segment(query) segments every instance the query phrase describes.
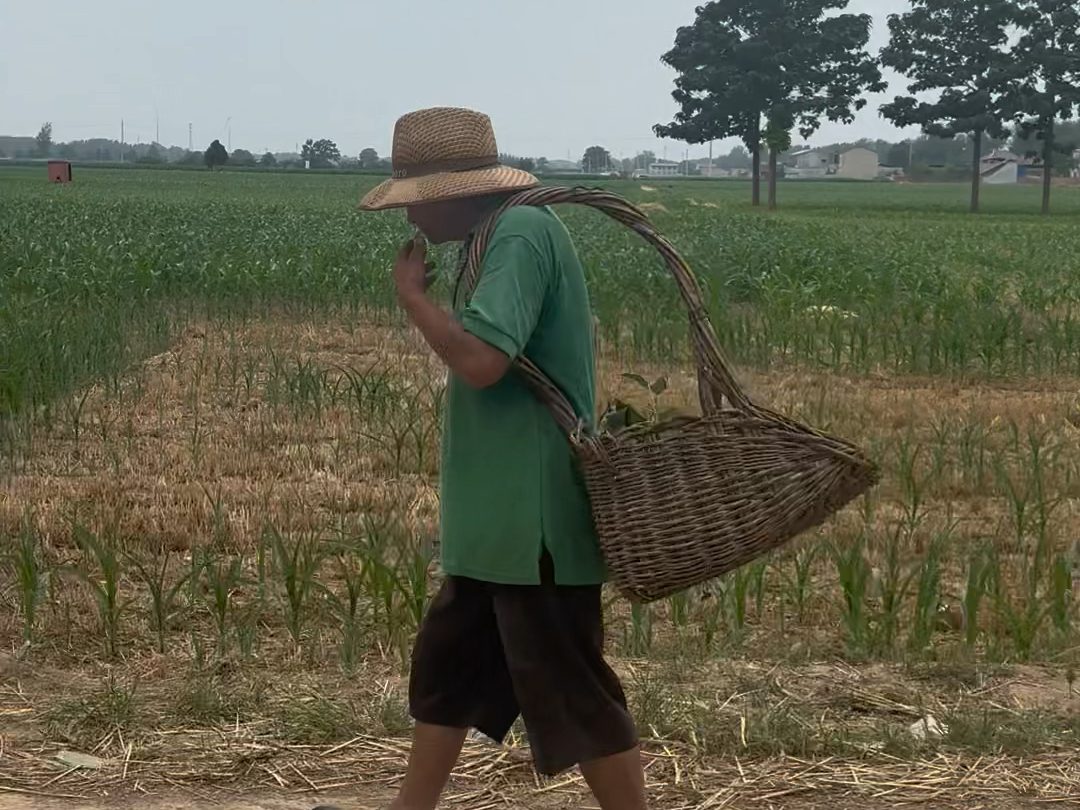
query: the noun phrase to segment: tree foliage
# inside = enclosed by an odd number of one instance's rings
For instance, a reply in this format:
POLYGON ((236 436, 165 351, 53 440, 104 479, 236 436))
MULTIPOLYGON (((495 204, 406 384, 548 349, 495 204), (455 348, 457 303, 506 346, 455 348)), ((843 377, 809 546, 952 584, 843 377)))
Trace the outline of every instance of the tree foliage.
POLYGON ((228 162, 229 156, 225 147, 221 144, 219 140, 214 139, 204 154, 204 164, 212 170, 223 166, 228 162))
POLYGON ((1080 109, 1080 5, 1074 0, 1020 0, 1020 22, 1022 33, 1015 50, 1016 62, 1023 76, 1012 100, 1012 113, 1021 120, 1020 133, 1027 138, 1034 136, 1041 145, 1040 155, 1043 168, 1043 213, 1049 213, 1052 175, 1055 163, 1064 154, 1070 158, 1075 144, 1067 137, 1059 137, 1058 120, 1071 120, 1080 109))
POLYGON ((362 150, 358 155, 359 164, 362 169, 373 169, 378 167, 383 162, 375 149, 370 147, 362 150))
POLYGON ((250 151, 238 148, 229 156, 229 163, 233 165, 242 166, 247 166, 251 167, 256 165, 256 160, 254 156, 250 151))
POLYGON ((912 0, 910 11, 889 16, 890 42, 881 52, 882 63, 909 77, 908 96, 899 96, 881 108, 881 114, 899 127, 918 125, 925 134, 945 138, 967 133, 973 136, 971 210, 978 211, 983 135, 1001 138, 1007 136, 1011 100, 1021 67, 1016 64, 1009 46, 1009 31, 1019 22, 1019 7, 1014 0, 912 0), (929 101, 916 97, 927 92, 937 92, 936 100, 929 101))
POLYGON ((35 146, 38 156, 43 157, 48 157, 50 153, 53 143, 52 136, 52 126, 51 122, 45 122, 41 127, 38 134, 35 137, 35 146))
POLYGON ((341 154, 336 144, 328 139, 313 140, 309 138, 303 145, 301 149, 301 159, 309 162, 311 168, 328 168, 334 166, 341 158, 341 154))
POLYGON ((258 161, 260 167, 269 168, 277 166, 277 160, 274 154, 268 151, 258 161))
POLYGON ((678 28, 674 47, 660 58, 677 72, 673 96, 680 109, 671 123, 653 127, 658 136, 697 144, 730 137, 740 137, 750 154, 754 176, 754 203, 759 201, 760 152, 766 127, 772 144, 783 144, 782 128, 797 128, 805 139, 818 129, 823 118, 849 123, 866 102, 862 93, 884 89, 877 61, 866 51, 872 19, 866 14, 832 14, 847 8, 849 0, 716 0, 698 8, 694 24, 678 28))
POLYGON ((587 148, 583 154, 582 163, 582 169, 586 174, 593 173, 598 173, 611 171, 612 167, 612 160, 609 151, 601 146, 595 145, 587 148))

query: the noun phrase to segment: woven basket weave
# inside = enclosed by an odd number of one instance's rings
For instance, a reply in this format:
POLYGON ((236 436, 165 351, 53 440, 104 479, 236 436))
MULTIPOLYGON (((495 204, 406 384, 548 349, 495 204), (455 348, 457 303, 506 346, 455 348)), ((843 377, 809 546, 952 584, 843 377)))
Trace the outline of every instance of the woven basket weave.
POLYGON ((512 206, 576 203, 596 208, 637 232, 660 252, 675 279, 688 312, 702 416, 640 425, 613 434, 588 432, 563 394, 529 358, 521 357, 514 364, 528 386, 551 411, 557 423, 577 449, 604 558, 615 586, 634 603, 653 601, 707 581, 750 562, 821 522, 878 482, 878 468, 855 447, 751 402, 736 382, 708 318, 696 278, 681 256, 634 204, 612 193, 592 189, 548 187, 524 191, 511 197, 477 229, 463 250, 457 293, 467 302, 480 276, 482 258, 501 212, 512 206))

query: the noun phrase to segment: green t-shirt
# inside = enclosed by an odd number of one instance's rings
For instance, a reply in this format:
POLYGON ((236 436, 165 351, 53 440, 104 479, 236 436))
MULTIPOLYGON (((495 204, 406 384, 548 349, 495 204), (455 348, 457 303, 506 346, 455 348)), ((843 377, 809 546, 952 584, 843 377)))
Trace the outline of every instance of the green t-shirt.
MULTIPOLYGON (((547 410, 511 369, 496 385, 476 390, 451 373, 443 434, 441 477, 441 566, 447 574, 504 584, 539 584, 539 558, 545 546, 552 558, 556 583, 566 585, 588 585, 603 582, 606 574, 583 482, 569 442, 547 410)), ((594 363, 591 311, 582 267, 566 228, 550 209, 519 205, 501 215, 483 258, 481 277, 469 304, 455 314, 467 331, 513 358, 525 354, 564 392, 579 416, 591 426, 594 420, 594 363)))

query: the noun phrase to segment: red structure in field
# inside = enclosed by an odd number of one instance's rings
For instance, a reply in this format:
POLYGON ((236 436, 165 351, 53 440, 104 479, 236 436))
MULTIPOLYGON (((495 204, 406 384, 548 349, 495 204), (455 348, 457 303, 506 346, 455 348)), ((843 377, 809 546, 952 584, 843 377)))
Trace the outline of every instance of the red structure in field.
POLYGON ((64 160, 48 160, 48 174, 49 182, 54 183, 70 183, 72 180, 72 167, 70 161, 64 160))

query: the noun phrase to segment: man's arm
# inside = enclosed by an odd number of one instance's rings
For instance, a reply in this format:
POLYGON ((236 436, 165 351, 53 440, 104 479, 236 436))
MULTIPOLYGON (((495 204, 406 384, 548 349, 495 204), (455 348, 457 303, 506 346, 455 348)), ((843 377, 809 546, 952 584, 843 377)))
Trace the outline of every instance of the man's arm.
POLYGON ((417 294, 413 293, 400 296, 401 305, 410 319, 420 330, 428 344, 451 370, 467 384, 475 388, 485 388, 495 384, 503 377, 509 368, 511 360, 506 354, 466 331, 459 322, 439 306, 429 301, 423 293, 417 294))
POLYGON ((532 248, 522 238, 508 238, 493 243, 484 258, 484 269, 469 306, 462 312, 460 321, 426 298, 430 267, 426 262, 426 245, 422 242, 409 241, 398 255, 393 269, 400 304, 424 336, 426 341, 454 373, 473 388, 484 388, 495 384, 506 374, 512 361, 523 351, 536 326, 543 303, 547 283, 546 276, 532 248))

